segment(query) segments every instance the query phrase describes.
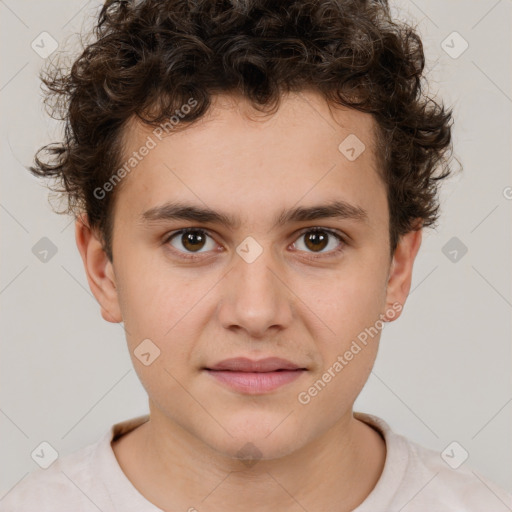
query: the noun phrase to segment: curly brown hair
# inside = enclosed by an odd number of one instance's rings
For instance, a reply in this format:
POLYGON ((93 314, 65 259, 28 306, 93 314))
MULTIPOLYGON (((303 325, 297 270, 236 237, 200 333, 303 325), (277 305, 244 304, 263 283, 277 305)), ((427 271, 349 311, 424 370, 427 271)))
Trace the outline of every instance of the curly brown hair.
POLYGON ((102 7, 93 31, 94 41, 87 45, 68 72, 57 66, 41 74, 52 116, 65 121, 64 141, 41 147, 30 170, 37 175, 57 179, 58 187, 53 189, 68 199, 65 213, 86 213, 90 227, 100 232, 106 254, 112 260, 113 205, 120 186, 101 199, 94 192, 112 177, 122 160, 122 133, 129 120, 137 118, 150 126, 157 126, 171 117, 192 96, 198 104, 182 119, 175 129, 184 129, 207 112, 213 93, 242 93, 259 112, 274 112, 279 106, 282 93, 313 88, 329 102, 372 114, 376 122, 376 158, 386 186, 390 216, 390 245, 392 254, 401 236, 409 231, 436 224, 438 216, 438 181, 450 175, 451 124, 452 112, 423 93, 425 60, 422 42, 415 28, 392 19, 388 0, 108 0, 102 7))

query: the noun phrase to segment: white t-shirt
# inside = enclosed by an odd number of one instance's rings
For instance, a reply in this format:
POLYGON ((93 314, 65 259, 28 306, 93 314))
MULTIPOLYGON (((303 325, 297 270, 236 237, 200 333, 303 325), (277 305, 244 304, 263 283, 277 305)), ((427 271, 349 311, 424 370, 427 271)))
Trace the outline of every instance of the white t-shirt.
MULTIPOLYGON (((458 469, 453 469, 444 461, 439 453, 419 445, 392 431, 387 423, 377 416, 356 412, 353 416, 379 430, 385 439, 387 450, 384 468, 380 478, 369 496, 352 512, 503 512, 512 510, 512 494, 500 488, 463 463, 458 469)), ((8 491, 0 501, 0 512, 162 512, 162 510, 145 499, 125 475, 119 465, 111 446, 111 441, 132 430, 149 419, 148 414, 118 423, 109 428, 100 440, 68 455, 59 458, 46 469, 37 469, 8 491)), ((457 448, 447 450, 447 460, 458 458, 457 448)))

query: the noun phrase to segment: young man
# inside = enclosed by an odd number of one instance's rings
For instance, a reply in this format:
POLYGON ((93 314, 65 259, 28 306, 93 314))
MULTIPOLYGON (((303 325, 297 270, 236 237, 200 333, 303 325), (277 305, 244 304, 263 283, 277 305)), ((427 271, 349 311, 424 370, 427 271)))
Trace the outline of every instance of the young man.
POLYGON ((148 396, 150 414, 114 425, 98 442, 63 458, 23 481, 0 502, 3 511, 268 511, 500 511, 512 508, 512 496, 465 466, 453 470, 435 453, 391 431, 383 419, 351 409, 373 368, 383 324, 398 319, 410 289, 413 264, 421 242, 421 230, 437 220, 437 182, 449 174, 450 112, 419 93, 424 61, 421 40, 411 28, 392 21, 384 1, 148 1, 107 1, 96 28, 97 42, 88 46, 67 75, 48 76, 45 81, 51 91, 67 101, 65 141, 50 148, 47 161, 37 158, 33 173, 60 179, 76 218, 76 239, 91 290, 99 302, 104 320, 124 323, 130 356, 148 396))

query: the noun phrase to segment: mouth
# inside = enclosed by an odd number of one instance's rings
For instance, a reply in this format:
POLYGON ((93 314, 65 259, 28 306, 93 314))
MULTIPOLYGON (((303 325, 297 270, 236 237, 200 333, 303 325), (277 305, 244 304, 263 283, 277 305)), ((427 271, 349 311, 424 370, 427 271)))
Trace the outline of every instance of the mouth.
POLYGON ((294 381, 309 370, 305 367, 300 366, 290 361, 284 359, 272 357, 259 360, 253 360, 241 357, 224 360, 212 366, 201 368, 208 374, 221 384, 235 391, 246 394, 264 394, 272 391, 294 381))

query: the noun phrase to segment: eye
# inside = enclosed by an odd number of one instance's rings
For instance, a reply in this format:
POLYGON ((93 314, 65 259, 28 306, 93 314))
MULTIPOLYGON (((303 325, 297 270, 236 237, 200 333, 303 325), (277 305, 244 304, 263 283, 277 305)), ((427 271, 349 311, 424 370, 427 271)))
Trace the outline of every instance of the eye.
POLYGON ((303 250, 301 245, 305 247, 306 252, 320 253, 322 255, 325 253, 336 253, 340 251, 344 248, 344 240, 342 236, 336 232, 325 228, 315 227, 302 232, 297 240, 301 240, 304 239, 304 242, 294 242, 293 247, 300 250, 303 250), (330 249, 324 251, 324 249, 330 247, 330 249))
POLYGON ((208 233, 203 230, 195 228, 189 228, 178 231, 166 238, 165 243, 170 245, 179 252, 184 254, 185 257, 194 257, 193 253, 207 252, 216 248, 216 244, 208 233), (210 243, 208 245, 208 239, 210 239, 210 243))
MULTIPOLYGON (((335 231, 326 228, 314 227, 303 231, 299 236, 298 240, 292 244, 294 248, 314 254, 308 258, 312 259, 331 256, 336 254, 344 249, 345 243, 343 236, 335 231), (304 242, 299 241, 304 238, 304 242), (305 246, 305 250, 300 246, 305 246)), ((203 229, 195 228, 187 228, 172 233, 164 240, 164 244, 170 245, 173 251, 178 253, 181 257, 193 259, 202 257, 195 254, 206 253, 216 249, 217 245, 209 233, 203 229)))

